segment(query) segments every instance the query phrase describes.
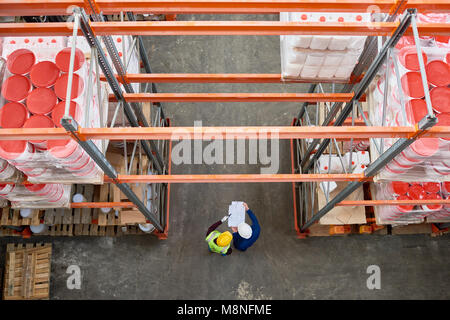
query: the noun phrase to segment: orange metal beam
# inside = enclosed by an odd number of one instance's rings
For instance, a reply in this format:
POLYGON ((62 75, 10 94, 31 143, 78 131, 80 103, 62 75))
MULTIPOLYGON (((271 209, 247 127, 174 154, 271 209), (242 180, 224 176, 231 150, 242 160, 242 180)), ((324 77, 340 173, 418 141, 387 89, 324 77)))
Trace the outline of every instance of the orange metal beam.
POLYGON ((134 203, 130 202, 83 202, 81 203, 71 203, 70 207, 73 209, 76 208, 132 208, 137 206, 134 203))
MULTIPOLYGON (((210 74, 194 73, 190 74, 178 73, 169 74, 161 73, 153 73, 151 74, 127 74, 125 77, 128 83, 286 83, 284 82, 293 83, 310 83, 310 80, 282 79, 281 74, 210 74)), ((106 77, 103 75, 100 76, 101 81, 106 81, 106 77)), ((122 78, 116 75, 117 81, 122 82, 122 78)))
MULTIPOLYGON (((278 83, 283 82, 280 74, 199 74, 187 74, 179 73, 169 74, 159 73, 161 74, 154 73, 150 74, 127 74, 125 78, 130 83, 174 83, 278 83)), ((99 79, 102 81, 106 81, 106 77, 102 74, 99 79)), ((117 80, 121 82, 121 77, 116 75, 117 80)))
MULTIPOLYGON (((221 0, 217 1, 203 0, 179 0, 175 1, 149 0, 96 0, 96 4, 104 14, 117 14, 125 9, 135 13, 176 14, 198 13, 221 14, 272 14, 282 12, 300 12, 304 11, 311 12, 365 12, 369 6, 377 6, 381 12, 389 12, 396 4, 396 0, 301 0, 221 0)), ((8 16, 21 15, 63 15, 72 13, 69 8, 73 6, 84 7, 84 0, 1 0, 0 5, 0 15, 8 16)), ((448 0, 409 0, 405 8, 416 8, 422 12, 444 12, 450 10, 448 0)))
MULTIPOLYGON (((96 35, 183 35, 302 35, 344 35, 353 36, 357 35, 376 36, 390 36, 397 26, 399 22, 349 23, 329 23, 264 21, 144 21, 128 22, 91 22, 91 26, 96 35)), ((72 35, 73 23, 0 23, 0 36, 34 36, 38 35, 47 36, 68 36, 72 35)), ((450 24, 440 23, 418 24, 419 34, 424 36, 450 35, 450 24)), ((410 27, 404 35, 413 35, 410 27)))
MULTIPOLYGON (((239 127, 146 127, 102 128, 81 128, 78 133, 87 139, 120 140, 139 140, 144 139, 153 140, 210 139, 296 139, 315 138, 319 139, 328 138, 347 139, 354 138, 362 139, 373 138, 408 138, 416 133, 415 127, 392 127, 370 126, 341 127, 327 126, 308 127, 292 126, 264 126, 248 127, 243 126, 239 127)), ((63 128, 15 128, 13 129, 0 129, 0 140, 36 140, 40 139, 51 140, 67 140, 72 138, 63 128)), ((450 138, 450 126, 435 126, 426 131, 421 137, 442 138, 450 138)))
POLYGON ((392 205, 431 205, 446 204, 450 204, 450 199, 441 199, 439 200, 365 200, 343 201, 335 205, 338 206, 371 206, 392 205))
MULTIPOLYGON (((228 183, 263 182, 302 182, 325 181, 358 181, 364 178, 364 174, 222 174, 218 175, 214 174, 199 174, 195 175, 118 175, 118 181, 122 183, 228 183)), ((105 178, 105 182, 113 182, 110 178, 105 178)))
MULTIPOLYGON (((54 36, 68 36, 72 35, 73 31, 73 23, 67 22, 57 22, 53 23, 0 23, 0 37, 13 36, 54 36)), ((82 35, 81 30, 77 35, 82 35)))
MULTIPOLYGON (((127 93, 123 95, 127 102, 347 102, 351 100, 353 96, 353 93, 271 93, 127 93)), ((118 101, 114 94, 109 94, 109 101, 118 101)))

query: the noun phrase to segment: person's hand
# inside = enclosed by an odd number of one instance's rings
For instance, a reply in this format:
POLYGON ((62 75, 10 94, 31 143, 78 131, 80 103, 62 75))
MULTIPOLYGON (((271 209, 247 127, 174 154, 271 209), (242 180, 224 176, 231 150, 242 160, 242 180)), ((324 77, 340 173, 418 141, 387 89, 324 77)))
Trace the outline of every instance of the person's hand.
POLYGON ((227 215, 225 216, 221 219, 221 221, 222 223, 226 221, 227 220, 229 216, 227 215))
POLYGON ((243 204, 246 211, 250 210, 249 209, 248 205, 244 202, 243 204))

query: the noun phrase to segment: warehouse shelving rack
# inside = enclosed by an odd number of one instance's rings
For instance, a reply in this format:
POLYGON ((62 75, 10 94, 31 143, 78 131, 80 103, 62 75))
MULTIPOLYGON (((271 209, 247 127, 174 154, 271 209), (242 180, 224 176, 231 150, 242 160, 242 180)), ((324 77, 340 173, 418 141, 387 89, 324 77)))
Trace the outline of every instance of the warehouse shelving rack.
MULTIPOLYGON (((300 1, 254 0, 242 1, 232 0, 214 1, 192 0, 181 1, 83 0, 0 0, 0 16, 56 15, 74 15, 73 22, 31 23, 15 23, 13 29, 9 23, 0 23, 0 36, 12 35, 19 36, 39 35, 84 36, 93 49, 104 74, 102 79, 107 81, 113 90, 110 101, 118 101, 123 108, 132 127, 122 128, 82 128, 69 117, 62 118, 64 128, 46 129, 0 129, 0 139, 75 139, 91 156, 107 176, 104 182, 114 183, 126 194, 131 202, 121 203, 94 203, 72 204, 72 207, 137 207, 157 229, 159 234, 167 236, 169 191, 171 183, 256 182, 293 182, 295 207, 295 228, 299 236, 303 236, 310 226, 337 205, 359 205, 368 206, 399 203, 399 201, 371 201, 347 202, 342 200, 365 181, 370 181, 375 173, 417 138, 424 137, 450 137, 450 127, 434 126, 436 119, 429 115, 416 127, 381 127, 373 126, 341 127, 344 121, 364 96, 365 90, 399 38, 404 35, 449 35, 450 25, 443 23, 415 23, 415 12, 450 12, 450 2, 443 0, 338 0, 300 1), (280 74, 152 74, 141 36, 150 35, 299 35, 303 34, 364 35, 371 36, 349 83, 345 84, 340 93, 315 92, 321 84, 312 84, 308 93, 209 93, 205 94, 169 93, 157 93, 155 82, 227 83, 275 83, 283 81, 280 74), (182 129, 187 139, 208 139, 233 135, 233 139, 266 139, 276 135, 280 139, 290 139, 296 151, 292 153, 293 172, 289 174, 170 175, 170 143, 178 129, 182 129), (191 127, 173 128, 164 114, 162 102, 227 102, 244 101, 249 102, 292 101, 303 102, 293 126, 279 127, 205 127, 200 129, 191 127), (376 6, 380 12, 389 14, 385 21, 368 23, 313 23, 266 21, 136 21, 134 14, 143 13, 187 14, 192 13, 225 14, 253 13, 270 14, 290 11, 357 12, 366 11, 369 6, 376 6), (309 173, 332 139, 368 139, 398 137, 398 142, 388 149, 362 173, 328 174, 309 173), (91 139, 114 140, 139 140, 157 174, 133 175, 120 175, 93 144, 91 139), (310 182, 349 181, 349 186, 306 221, 303 204, 297 198, 310 182), (146 74, 127 74, 118 56, 117 50, 110 39, 111 35, 135 35, 146 74), (148 210, 129 187, 128 183, 151 183, 163 186, 167 212, 158 217, 148 210), (319 102, 334 102, 322 126, 308 127, 302 126, 308 105, 319 102), (160 121, 156 121, 157 127, 150 125, 143 115, 139 102, 149 102, 157 108, 160 121), (104 14, 120 14, 126 7, 128 21, 106 21, 104 14), (135 93, 131 86, 133 82, 151 84, 151 92, 135 93), (113 62, 115 72, 108 63, 100 47, 101 37, 113 62), (375 39, 380 36, 388 37, 378 54, 375 39), (300 147, 302 139, 314 139, 307 149, 300 147), (160 143, 166 147, 164 156, 156 146, 160 143), (406 11, 401 21, 395 21, 396 16, 406 11), (261 138, 261 128, 266 134, 261 138), (317 145, 317 151, 311 155, 317 145)), ((447 199, 438 203, 450 203, 447 199)))

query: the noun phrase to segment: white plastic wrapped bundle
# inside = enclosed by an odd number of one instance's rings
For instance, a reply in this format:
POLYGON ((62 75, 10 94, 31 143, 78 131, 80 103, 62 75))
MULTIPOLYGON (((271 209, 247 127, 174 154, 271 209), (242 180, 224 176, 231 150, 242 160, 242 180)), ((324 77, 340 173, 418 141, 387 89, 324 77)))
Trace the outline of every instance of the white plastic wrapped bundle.
POLYGON ((27 49, 32 51, 36 53, 36 58, 40 60, 50 60, 53 50, 59 50, 67 46, 67 37, 55 36, 49 36, 47 37, 6 37, 2 38, 3 40, 2 57, 6 58, 14 51, 18 49, 27 49))
MULTIPOLYGON (((342 173, 343 171, 341 160, 337 155, 323 155, 319 157, 318 163, 319 167, 319 171, 323 173, 342 173)), ((344 164, 345 166, 345 161, 344 164)))
POLYGON ((16 172, 16 169, 5 160, 1 159, 0 160, 0 180, 2 180, 4 181, 12 177, 13 177, 16 172))
MULTIPOLYGON (((416 46, 404 46, 399 50, 395 50, 394 55, 399 68, 399 78, 402 88, 398 88, 395 70, 393 64, 388 66, 391 73, 387 100, 385 125, 396 126, 414 126, 428 114, 427 104, 424 98, 425 94, 420 73, 416 46)), ((450 181, 450 140, 446 138, 420 138, 407 148, 386 166, 379 175, 382 180, 424 181, 450 181)), ((438 120, 438 125, 446 126, 450 125, 450 67, 445 59, 450 52, 450 47, 438 46, 422 47, 422 54, 430 92, 432 110, 438 120)), ((385 88, 384 80, 380 79, 374 89, 373 93, 375 109, 371 116, 372 121, 374 125, 382 125, 382 109, 383 93, 385 88)), ((397 139, 384 139, 386 147, 392 145, 397 139)))
MULTIPOLYGON (((364 47, 366 37, 362 36, 348 37, 344 36, 324 35, 296 35, 292 36, 280 36, 281 43, 282 75, 286 78, 293 78, 313 80, 325 80, 341 81, 348 80, 353 70, 364 47)), ((280 21, 311 22, 319 23, 332 22, 358 22, 370 20, 370 14, 364 13, 317 13, 304 12, 300 13, 280 13, 280 21)))
POLYGON ((71 187, 70 185, 56 184, 35 184, 29 185, 7 184, 0 184, 0 197, 11 201, 11 206, 14 208, 51 208, 70 207, 70 197, 71 187))
MULTIPOLYGON (((435 200, 448 199, 448 193, 446 188, 450 187, 449 183, 427 182, 416 182, 410 183, 399 181, 394 181, 386 183, 375 183, 375 200, 435 200)), ((380 219, 385 223, 415 223, 422 222, 427 216, 440 217, 450 217, 450 213, 447 207, 441 204, 425 205, 406 205, 384 206, 377 207, 377 211, 380 219)))
POLYGON ((352 155, 348 152, 342 155, 342 159, 340 159, 338 155, 331 154, 333 155, 326 154, 319 157, 318 164, 319 168, 319 172, 324 173, 345 173, 342 163, 344 165, 347 172, 350 171, 353 173, 362 173, 367 167, 370 163, 370 157, 368 152, 364 151, 359 152, 352 152, 352 155))
MULTIPOLYGON (((19 98, 11 100, 11 93, 17 93, 17 87, 11 86, 3 86, 0 102, 0 126, 11 128, 46 128, 61 127, 60 120, 64 114, 70 54, 70 48, 46 49, 38 50, 19 49, 8 54, 7 67, 4 78, 9 79, 14 76, 20 76, 31 83, 31 87, 25 99, 19 98), (37 92, 36 98, 32 96, 37 92)), ((6 159, 9 163, 27 175, 29 181, 35 183, 61 181, 72 181, 97 183, 101 182, 103 174, 90 157, 79 147, 77 143, 71 140, 60 140, 0 141, 0 158, 6 159)), ((85 102, 88 95, 88 65, 82 52, 77 49, 75 59, 69 114, 83 127, 100 127, 100 110, 95 83, 95 75, 92 77, 94 81, 91 100, 87 109, 85 102)), ((101 141, 97 140, 93 142, 100 146, 101 141)))

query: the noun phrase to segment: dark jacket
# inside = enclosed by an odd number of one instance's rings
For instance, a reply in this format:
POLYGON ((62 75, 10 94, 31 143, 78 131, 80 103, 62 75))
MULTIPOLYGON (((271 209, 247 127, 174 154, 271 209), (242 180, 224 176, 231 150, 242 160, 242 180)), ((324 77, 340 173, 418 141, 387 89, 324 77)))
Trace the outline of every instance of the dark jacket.
POLYGON ((233 243, 235 248, 241 251, 244 251, 254 244, 254 243, 258 238, 260 234, 260 226, 258 221, 256 217, 250 209, 246 211, 252 221, 252 226, 251 224, 252 232, 252 236, 248 239, 246 239, 242 237, 238 234, 238 232, 233 233, 233 243))

